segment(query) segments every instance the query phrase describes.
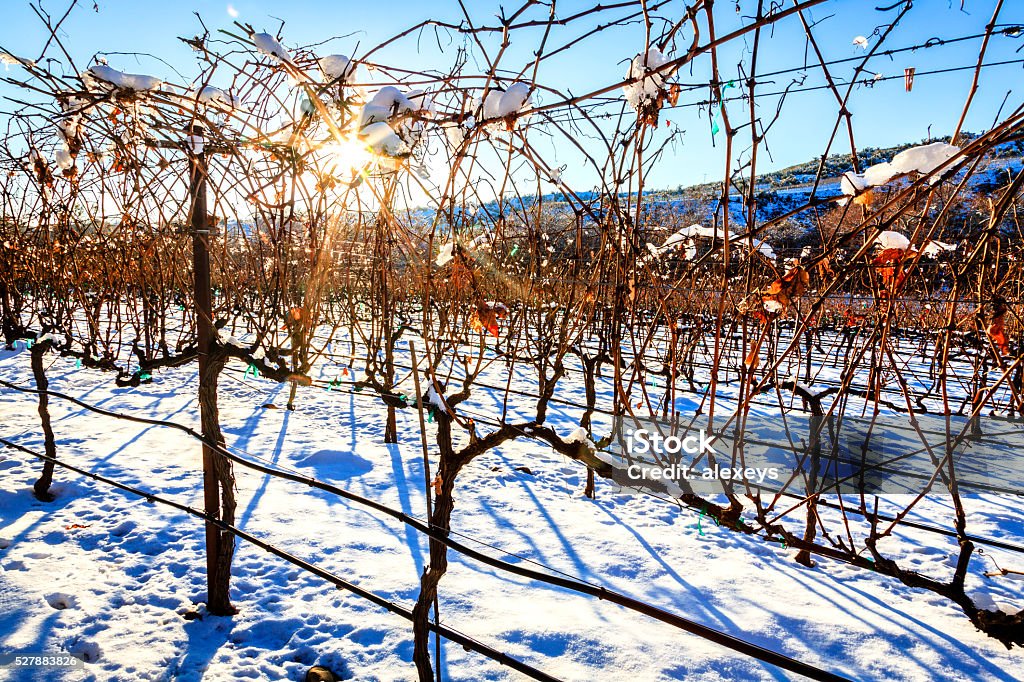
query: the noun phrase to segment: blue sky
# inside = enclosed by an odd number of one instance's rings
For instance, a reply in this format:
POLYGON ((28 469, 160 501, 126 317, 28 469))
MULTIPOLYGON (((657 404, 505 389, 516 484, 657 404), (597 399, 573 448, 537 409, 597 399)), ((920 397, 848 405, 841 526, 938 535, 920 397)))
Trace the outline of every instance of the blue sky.
MULTIPOLYGON (((192 52, 176 37, 194 35, 201 29, 193 12, 198 12, 211 29, 230 27, 229 3, 218 0, 187 0, 178 3, 131 0, 99 0, 97 13, 86 0, 65 24, 62 39, 82 69, 96 52, 105 53, 112 67, 182 81, 175 69, 189 79, 196 73, 192 52), (167 63, 124 53, 152 53, 167 63)), ((461 15, 456 2, 415 0, 269 2, 239 0, 231 2, 239 20, 273 33, 284 19, 284 44, 295 46, 337 38, 317 51, 352 54, 426 18, 459 21, 461 15)), ((927 137, 948 134, 956 124, 973 74, 970 69, 949 74, 917 77, 912 92, 905 93, 902 78, 877 84, 873 89, 858 86, 851 102, 857 146, 884 146, 927 137)), ((622 79, 629 59, 643 47, 643 29, 636 24, 591 38, 542 67, 539 82, 578 94, 622 79)), ((759 168, 766 171, 799 162, 821 153, 832 129, 838 108, 830 92, 794 93, 768 139, 771 160, 762 152, 759 168)), ((690 106, 666 112, 663 118, 686 132, 648 179, 649 187, 672 187, 716 179, 722 175, 721 133, 713 139, 708 109, 690 106)), ((983 31, 996 0, 967 0, 962 12, 959 0, 917 0, 909 15, 886 43, 890 49, 918 44, 932 37, 949 38, 983 31)), ((816 35, 828 60, 860 55, 852 40, 859 35, 868 36, 895 13, 875 11, 878 0, 838 0, 812 9, 816 35)), ((981 39, 887 57, 876 57, 868 69, 886 76, 902 76, 904 67, 915 67, 919 73, 939 68, 972 66, 981 39)), ((1008 111, 1021 103, 1022 65, 1017 64, 986 69, 966 130, 987 129, 1009 90, 1008 111)), ((387 64, 443 68, 453 60, 460 36, 441 36, 441 50, 432 32, 403 39, 376 57, 387 64)), ((34 59, 44 39, 40 23, 24 0, 7 0, 0 48, 34 59)), ((798 21, 788 20, 763 40, 758 71, 797 67, 805 61, 805 43, 798 21)), ((584 189, 591 182, 568 143, 541 135, 535 143, 553 162, 568 164, 564 178, 584 189)), ((502 64, 517 70, 529 61, 540 37, 539 30, 518 34, 502 64)), ((999 35, 993 38, 986 61, 1024 60, 1024 38, 999 35)), ((719 54, 724 75, 735 75, 737 62, 748 59, 742 40, 719 54)), ((493 23, 498 4, 489 0, 468 0, 475 21, 493 23)), ((738 26, 732 2, 716 2, 720 34, 738 26)), ((1024 2, 1006 1, 999 24, 1024 24, 1024 2)), ((706 81, 710 74, 708 57, 701 57, 679 79, 686 82, 706 81)), ((560 45, 581 32, 582 26, 553 33, 548 45, 560 45)), ((775 91, 803 73, 776 76, 762 91, 775 91)), ((594 3, 559 1, 559 14, 565 15, 594 3)), ((707 98, 707 88, 684 93, 680 105, 707 98)), ((807 69, 805 86, 822 84, 820 69, 807 69)), ((838 65, 833 75, 841 81, 851 74, 852 64, 838 65)), ((769 118, 774 112, 774 98, 763 98, 761 114, 769 118)), ((745 103, 728 104, 732 116, 745 115, 745 103)), ((63 3, 46 2, 43 7, 53 13, 63 12, 63 3)), ((751 13, 757 2, 741 0, 743 14, 751 13)), ((845 134, 835 151, 849 151, 845 134)), ((519 3, 505 2, 507 10, 519 3)))

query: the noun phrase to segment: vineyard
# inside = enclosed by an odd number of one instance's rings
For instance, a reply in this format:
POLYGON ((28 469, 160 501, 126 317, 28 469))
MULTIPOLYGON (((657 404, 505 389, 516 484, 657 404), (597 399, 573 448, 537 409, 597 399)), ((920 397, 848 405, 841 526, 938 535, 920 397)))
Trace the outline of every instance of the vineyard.
POLYGON ((549 1, 497 8, 460 3, 371 45, 350 36, 297 45, 278 19, 270 32, 239 17, 218 27, 196 14, 196 33, 178 39, 192 69, 184 74, 157 56, 95 51, 83 62, 71 45, 77 20, 95 9, 72 1, 58 11, 32 4, 31 53, 0 43, 2 94, 0 241, 0 652, 69 652, 84 664, 65 672, 0 670, 12 679, 302 679, 316 665, 329 680, 1018 679, 1024 635, 1024 427, 1024 162, 1024 101, 1014 89, 982 86, 1003 68, 1018 74, 1024 17, 1015 3, 989 2, 949 35, 930 36, 928 10, 907 0, 856 11, 861 33, 839 51, 825 41, 828 17, 853 11, 824 0, 567 3, 549 1), (887 87, 900 96, 952 76, 969 80, 927 118, 929 138, 859 154, 856 102, 887 87), (805 116, 801 101, 824 94, 832 119, 815 161, 768 177, 780 122, 805 116), (680 197, 653 187, 698 134, 709 139, 720 178, 680 197), (564 79, 593 43, 617 54, 595 85, 564 79), (935 53, 941 67, 894 70, 900 58, 935 53), (674 121, 694 109, 706 129, 686 132, 674 121), (159 77, 116 69, 143 62, 159 77))

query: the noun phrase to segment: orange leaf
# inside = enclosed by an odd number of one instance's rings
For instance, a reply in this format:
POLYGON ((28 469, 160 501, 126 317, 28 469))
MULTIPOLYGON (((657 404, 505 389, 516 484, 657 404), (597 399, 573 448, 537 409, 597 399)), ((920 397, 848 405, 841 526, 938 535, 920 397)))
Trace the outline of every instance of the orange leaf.
MULTIPOLYGON (((765 310, 772 314, 780 314, 797 298, 803 294, 809 282, 809 273, 799 265, 795 265, 785 276, 776 280, 770 285, 761 291, 762 303, 765 310)), ((758 310, 755 315, 762 323, 768 320, 762 311, 758 310)))
POLYGON ((677 82, 670 87, 667 97, 669 102, 671 106, 676 106, 681 91, 681 87, 677 82))
POLYGON ((992 341, 1003 355, 1009 355, 1009 346, 1004 327, 1004 317, 1008 309, 1005 300, 1002 296, 995 295, 991 302, 991 323, 986 327, 986 332, 992 341))
POLYGON ((897 248, 887 248, 877 255, 871 263, 877 267, 883 283, 894 292, 898 291, 905 282, 907 274, 903 267, 904 262, 913 255, 911 251, 897 248))
POLYGON ((497 320, 506 318, 508 313, 507 307, 500 303, 479 303, 476 309, 472 311, 469 321, 472 330, 481 333, 485 331, 496 337, 499 337, 499 326, 497 320))
POLYGON ((874 199, 873 189, 869 189, 855 196, 853 202, 855 205, 870 206, 874 199))
POLYGON ((1010 351, 1007 338, 1005 334, 1003 320, 1000 316, 999 320, 994 320, 988 327, 986 331, 993 342, 998 348, 1003 355, 1008 355, 1010 351))

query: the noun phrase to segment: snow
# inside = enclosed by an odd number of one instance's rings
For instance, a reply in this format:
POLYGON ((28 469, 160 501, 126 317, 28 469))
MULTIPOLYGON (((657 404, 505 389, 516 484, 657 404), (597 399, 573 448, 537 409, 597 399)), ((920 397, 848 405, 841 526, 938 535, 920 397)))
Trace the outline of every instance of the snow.
POLYGON ((362 108, 357 125, 361 130, 376 123, 389 122, 392 118, 416 111, 417 107, 407 96, 394 86, 384 86, 362 108))
POLYGON ((500 112, 499 116, 506 116, 518 113, 531 105, 531 85, 523 82, 516 82, 511 85, 502 96, 499 107, 500 112))
POLYGON ((487 301, 486 304, 489 308, 497 314, 500 320, 503 317, 508 315, 509 311, 508 307, 504 303, 497 301, 487 301))
POLYGON ((862 177, 864 186, 871 187, 882 185, 888 182, 899 173, 895 167, 889 162, 884 162, 871 166, 865 170, 862 177))
POLYGON ((429 90, 417 90, 410 90, 406 95, 409 100, 414 105, 415 109, 428 115, 432 115, 436 114, 437 110, 436 106, 433 100, 433 93, 429 90))
POLYGON ((465 141, 469 131, 473 125, 464 126, 454 122, 446 122, 441 125, 442 129, 445 134, 447 142, 451 147, 456 148, 460 147, 465 141))
POLYGON ((935 258, 945 252, 957 250, 957 244, 950 244, 936 240, 931 241, 927 241, 921 249, 921 254, 926 257, 935 258))
POLYGON ((354 81, 357 71, 357 63, 351 61, 348 56, 337 54, 322 57, 318 60, 318 64, 327 82, 336 82, 341 85, 345 85, 354 81))
MULTIPOLYGON (((699 238, 721 240, 725 240, 725 229, 718 225, 707 227, 697 223, 681 228, 669 236, 660 247, 650 243, 645 246, 651 254, 657 257, 679 248, 685 248, 685 259, 692 260, 696 255, 695 239, 699 238)), ((777 256, 771 245, 757 238, 751 238, 754 250, 774 260, 777 256)), ((734 244, 747 245, 747 237, 730 231, 729 238, 734 244)))
MULTIPOLYGON (((195 519, 58 470, 57 503, 42 509, 28 491, 39 467, 11 450, 0 453, 0 644, 5 650, 73 651, 86 655, 88 679, 301 679, 310 665, 319 662, 357 680, 413 680, 410 625, 244 543, 237 545, 233 597, 241 613, 229 619, 205 613, 202 524, 195 519)), ((583 468, 523 439, 474 461, 461 475, 455 529, 510 553, 571 573, 857 680, 1012 679, 1018 656, 980 634, 954 606, 914 589, 825 558, 812 570, 794 564, 791 551, 716 526, 661 500, 620 491, 599 479, 597 500, 582 498, 583 468)), ((789 679, 793 676, 609 604, 492 571, 452 552, 449 574, 441 584, 443 621, 565 680, 789 679)), ((221 408, 228 446, 316 476, 422 518, 425 506, 418 417, 412 410, 398 410, 400 443, 382 445, 383 421, 369 397, 303 390, 296 412, 262 409, 264 403, 284 404, 289 387, 261 381, 246 387, 226 377, 221 408)), ((403 605, 411 604, 426 557, 426 541, 348 501, 239 469, 239 522, 243 528, 403 605)), ((75 463, 201 507, 200 448, 182 434, 111 420, 53 401, 59 447, 73 437, 75 463)), ((194 397, 194 368, 167 370, 136 391, 118 390, 105 376, 59 358, 50 371, 54 390, 82 394, 108 408, 193 424, 200 419, 194 397)), ((966 505, 980 535, 1016 534, 1023 514, 999 495, 967 496, 966 505)), ((517 673, 445 643, 443 679, 517 680, 517 673)), ((0 394, 6 436, 41 449, 34 400, 6 392, 0 394)), ((955 542, 905 529, 915 566, 947 572, 955 542)), ((26 358, 0 351, 3 376, 30 385, 26 358)), ((549 416, 571 443, 586 437, 563 409, 549 416)), ((912 514, 919 522, 945 510, 927 498, 912 514)), ((46 680, 73 682, 82 674, 56 670, 46 680)), ((443 410, 443 400, 428 383, 427 399, 443 410)))
POLYGON ((58 131, 64 143, 77 139, 80 136, 82 127, 80 114, 73 114, 59 121, 57 125, 58 131))
POLYGON ((436 391, 433 381, 429 381, 426 396, 428 404, 443 412, 448 412, 448 407, 443 396, 436 391))
POLYGON ((242 107, 241 101, 237 97, 222 89, 210 85, 206 85, 197 92, 192 95, 198 101, 205 104, 231 109, 237 109, 242 107))
POLYGON ((7 52, 0 51, 0 61, 8 70, 11 65, 36 66, 36 62, 32 60, 24 59, 15 56, 7 52))
POLYGON ((140 91, 152 91, 159 90, 162 86, 162 81, 152 76, 125 73, 103 64, 98 64, 90 67, 81 76, 90 90, 105 90, 111 87, 122 89, 140 91))
MULTIPOLYGON (((706 227, 699 224, 690 225, 690 236, 695 237, 718 239, 724 240, 726 232, 722 226, 716 225, 710 227, 706 227)), ((730 237, 733 237, 732 233, 730 233, 730 237)))
MULTIPOLYGON (((246 543, 239 542, 233 572, 233 599, 240 613, 227 619, 206 613, 202 522, 63 470, 56 472, 55 503, 41 506, 30 494, 40 464, 15 450, 0 450, 0 650, 78 652, 89 660, 84 671, 46 670, 46 682, 146 679, 299 679, 317 662, 353 680, 414 680, 410 624, 246 543)), ((809 570, 792 561, 793 551, 718 527, 709 518, 653 497, 631 493, 599 479, 596 500, 582 497, 586 469, 531 439, 520 438, 471 462, 459 476, 454 530, 491 545, 480 550, 515 561, 536 562, 646 601, 754 643, 862 681, 1013 680, 1020 655, 983 636, 950 601, 825 557, 809 570)), ((440 592, 442 621, 557 677, 567 680, 789 680, 797 677, 619 607, 493 570, 454 552, 440 592)), ((397 410, 399 443, 384 445, 384 408, 372 394, 300 389, 297 411, 269 410, 263 404, 285 404, 290 387, 263 380, 239 381, 240 371, 223 376, 220 409, 226 443, 236 452, 326 480, 420 519, 425 513, 424 472, 417 413, 397 410)), ((237 468, 238 522, 243 529, 406 607, 414 601, 429 547, 423 537, 346 499, 237 468)), ((181 432, 111 419, 55 399, 51 401, 59 452, 77 465, 201 508, 201 447, 181 432)), ((116 411, 198 425, 194 365, 156 372, 152 383, 133 390, 117 389, 107 374, 75 367, 74 359, 52 356, 47 361, 52 388, 116 411)), ((956 540, 902 526, 879 543, 882 552, 905 546, 898 559, 929 575, 946 575, 955 568, 956 540)), ((1013 541, 1024 520, 1017 497, 964 493, 972 533, 1013 541)), ((512 681, 522 676, 451 643, 444 643, 443 680, 512 681)), ((34 398, 0 390, 3 436, 42 451, 34 398)), ((1020 581, 984 579, 987 562, 977 562, 967 574, 967 593, 991 592, 990 604, 1005 608, 1019 593, 1020 581)), ((26 352, 0 351, 0 377, 26 386, 33 385, 26 352)), ((910 511, 910 520, 929 524, 949 516, 948 502, 927 495, 910 511)), ((547 423, 580 443, 579 412, 553 403, 547 423)), ((508 372, 499 361, 484 374, 498 389, 480 394, 469 409, 483 409, 502 396, 508 372)), ((510 422, 530 412, 532 401, 511 404, 510 422)), ((1001 565, 1017 567, 1008 553, 985 547, 1001 565)), ((427 381, 427 400, 444 410, 444 400, 427 381)), ((821 507, 822 518, 842 528, 839 514, 821 507)), ((611 398, 610 381, 598 380, 600 401, 611 398)), ((569 396, 582 396, 582 382, 575 378, 567 387, 569 396)), ((701 400, 690 395, 680 404, 692 412, 701 400)), ((431 471, 438 463, 431 432, 431 471)), ((892 504, 882 498, 880 511, 891 513, 892 504)))
POLYGON ((503 92, 496 88, 488 91, 484 98, 482 108, 481 116, 483 120, 488 120, 500 117, 501 103, 503 92))
POLYGON ((483 107, 483 119, 487 120, 507 117, 516 114, 531 106, 531 87, 528 83, 516 82, 509 86, 504 92, 496 88, 489 90, 484 100, 483 107))
POLYGON ((596 445, 590 437, 586 429, 579 427, 567 436, 564 440, 568 443, 578 443, 584 445, 590 452, 596 452, 598 449, 596 445))
MULTIPOLYGON (((659 254, 664 253, 670 249, 687 243, 698 236, 716 236, 713 228, 710 235, 706 235, 706 228, 699 224, 693 224, 689 226, 681 228, 668 237, 660 247, 653 247, 652 252, 659 254)), ((650 249, 652 245, 648 245, 650 249)))
POLYGON ((868 186, 863 175, 848 171, 841 177, 840 184, 841 190, 844 195, 850 196, 854 196, 858 193, 868 188, 868 186))
POLYGON ((65 145, 56 149, 54 157, 55 163, 63 170, 70 170, 74 165, 74 159, 70 153, 69 149, 65 145))
POLYGON ((397 158, 409 155, 410 151, 408 146, 386 122, 375 122, 362 129, 360 136, 374 153, 397 158))
POLYGON ((623 92, 628 103, 636 110, 656 100, 670 74, 671 68, 648 75, 651 71, 667 64, 671 60, 655 47, 650 47, 645 54, 638 54, 632 59, 627 77, 631 79, 640 79, 623 86, 623 92))
MULTIPOLYGON (((770 259, 774 259, 778 257, 770 244, 756 238, 752 238, 754 250, 760 253, 770 259)), ((746 240, 741 238, 739 240, 740 244, 746 244, 746 240)))
POLYGON ((696 236, 699 231, 703 229, 703 225, 694 224, 683 227, 672 233, 662 246, 655 250, 659 253, 664 253, 673 247, 685 244, 696 236))
POLYGON ((283 62, 290 63, 292 59, 291 55, 273 35, 265 33, 256 33, 251 37, 257 50, 264 55, 271 56, 283 62))
POLYGON ((931 174, 937 168, 961 152, 961 148, 941 141, 905 150, 894 156, 890 163, 897 174, 916 172, 925 175, 931 174))
POLYGON ((911 246, 910 241, 907 237, 896 231, 881 231, 878 236, 874 239, 873 244, 877 246, 883 250, 892 249, 909 250, 911 246))
POLYGON ((454 241, 449 241, 442 246, 436 259, 435 262, 437 266, 442 267, 454 259, 454 248, 455 244, 454 241))
POLYGON ((469 242, 468 247, 471 250, 489 250, 491 246, 492 235, 488 232, 483 232, 469 242))
MULTIPOLYGON (((883 185, 898 176, 913 173, 924 175, 930 175, 940 166, 961 152, 960 148, 943 142, 937 142, 911 148, 897 154, 888 162, 882 162, 867 168, 863 173, 845 172, 840 181, 840 188, 843 195, 851 197, 871 188, 883 185)), ((930 182, 935 183, 939 178, 932 178, 930 182)))
MULTIPOLYGON (((492 133, 517 127, 525 119, 522 114, 532 106, 531 85, 524 82, 514 82, 506 91, 494 86, 488 89, 482 100, 475 103, 485 132, 492 133)), ((462 142, 468 129, 473 128, 471 123, 463 129, 454 129, 447 127, 445 131, 452 146, 456 146, 462 142)))

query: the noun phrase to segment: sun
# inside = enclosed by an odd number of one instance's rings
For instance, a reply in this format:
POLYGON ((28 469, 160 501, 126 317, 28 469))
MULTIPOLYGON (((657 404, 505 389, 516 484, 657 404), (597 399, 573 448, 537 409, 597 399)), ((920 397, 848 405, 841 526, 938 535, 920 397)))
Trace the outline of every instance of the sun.
POLYGON ((325 192, 337 189, 343 189, 352 185, 360 175, 365 176, 368 168, 374 160, 374 156, 368 147, 357 139, 345 137, 340 140, 333 140, 318 147, 310 156, 309 172, 303 174, 303 183, 309 191, 325 192))

